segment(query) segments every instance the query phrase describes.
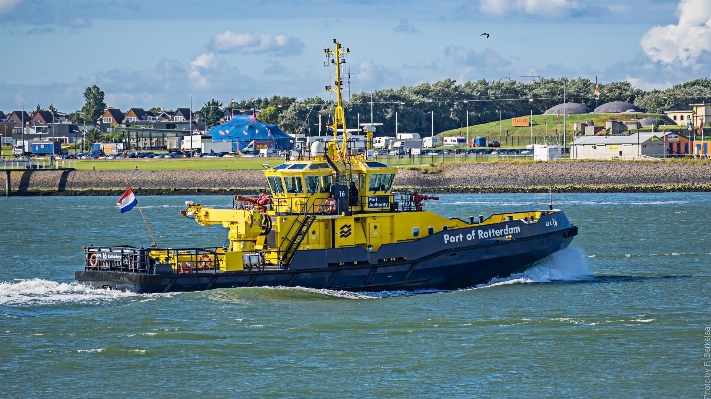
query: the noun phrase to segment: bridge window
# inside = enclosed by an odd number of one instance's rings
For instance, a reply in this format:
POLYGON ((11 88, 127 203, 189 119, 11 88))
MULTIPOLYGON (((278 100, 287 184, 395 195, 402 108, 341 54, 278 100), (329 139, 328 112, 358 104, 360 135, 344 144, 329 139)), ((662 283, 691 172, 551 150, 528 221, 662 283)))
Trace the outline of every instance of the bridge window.
POLYGON ((287 193, 299 194, 303 193, 303 190, 301 177, 297 176, 285 176, 284 181, 287 193))
POLYGON ((276 176, 271 176, 269 177, 268 178, 268 182, 270 186, 271 190, 274 195, 283 195, 284 193, 284 189, 280 177, 276 176))
POLYGON ((330 168, 327 163, 314 163, 309 166, 309 169, 328 169, 330 168))
POLYGON ((307 193, 312 194, 316 194, 319 190, 319 176, 306 176, 305 179, 307 193))
POLYGON ((330 189, 332 184, 332 177, 331 175, 321 176, 321 191, 319 192, 326 193, 330 193, 330 189))
POLYGON ((375 193, 380 191, 384 192, 388 192, 392 185, 395 175, 392 173, 388 173, 386 174, 372 174, 370 175, 368 191, 375 193))
POLYGON ((279 165, 273 168, 275 170, 285 169, 292 165, 289 163, 285 163, 280 165, 279 165))

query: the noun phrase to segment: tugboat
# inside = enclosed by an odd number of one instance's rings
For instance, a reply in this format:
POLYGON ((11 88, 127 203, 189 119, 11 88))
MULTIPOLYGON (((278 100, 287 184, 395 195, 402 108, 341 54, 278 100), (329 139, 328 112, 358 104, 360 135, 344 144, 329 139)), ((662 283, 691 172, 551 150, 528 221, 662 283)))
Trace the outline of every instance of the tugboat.
POLYGON ((426 201, 439 199, 416 192, 397 193, 391 190, 398 170, 371 158, 372 129, 366 129, 366 152, 361 154, 349 144, 341 95, 341 67, 348 52, 334 39, 334 49, 325 49, 328 65, 335 65, 335 84, 325 88, 336 93, 336 103, 333 124, 334 141, 312 143, 308 157, 298 156, 264 172, 270 190, 256 197, 236 196, 230 209, 216 209, 188 201, 181 215, 203 226, 221 225, 228 230, 225 246, 202 248, 175 248, 108 246, 84 247, 84 268, 74 274, 77 281, 90 286, 146 293, 207 290, 221 288, 278 286, 355 291, 374 291, 464 288, 523 271, 534 262, 567 247, 579 231, 559 209, 548 209, 494 214, 488 217, 450 218, 423 209, 426 201), (339 131, 344 134, 340 146, 336 139, 339 131))

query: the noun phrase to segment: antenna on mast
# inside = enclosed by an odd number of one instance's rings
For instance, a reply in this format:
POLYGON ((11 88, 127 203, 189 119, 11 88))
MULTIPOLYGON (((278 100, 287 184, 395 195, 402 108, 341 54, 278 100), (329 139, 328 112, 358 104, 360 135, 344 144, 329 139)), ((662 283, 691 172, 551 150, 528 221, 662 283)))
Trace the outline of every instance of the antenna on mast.
POLYGON ((343 132, 343 139, 341 147, 338 152, 341 158, 345 158, 347 153, 347 144, 348 140, 344 112, 342 105, 342 98, 341 91, 343 84, 341 73, 341 65, 345 63, 344 57, 350 52, 348 47, 344 52, 340 43, 335 39, 333 39, 334 47, 333 51, 327 48, 324 51, 330 60, 327 64, 334 64, 336 72, 334 86, 329 85, 325 86, 326 90, 331 91, 336 93, 336 106, 334 112, 334 117, 333 122, 329 127, 333 130, 334 138, 337 138, 338 132, 338 128, 342 126, 343 132), (332 60, 329 56, 333 56, 332 60))

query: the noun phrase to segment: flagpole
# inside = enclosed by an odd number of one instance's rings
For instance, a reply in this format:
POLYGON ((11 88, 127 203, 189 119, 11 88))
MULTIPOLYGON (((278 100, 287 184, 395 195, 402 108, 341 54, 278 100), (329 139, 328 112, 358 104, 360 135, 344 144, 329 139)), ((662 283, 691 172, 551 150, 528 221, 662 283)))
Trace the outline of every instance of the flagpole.
MULTIPOLYGON (((140 205, 137 201, 136 206, 137 206, 142 217, 145 223, 152 240, 152 247, 157 247, 157 243, 151 228, 144 214, 140 205)), ((132 190, 130 183, 128 186, 129 190, 132 190)))

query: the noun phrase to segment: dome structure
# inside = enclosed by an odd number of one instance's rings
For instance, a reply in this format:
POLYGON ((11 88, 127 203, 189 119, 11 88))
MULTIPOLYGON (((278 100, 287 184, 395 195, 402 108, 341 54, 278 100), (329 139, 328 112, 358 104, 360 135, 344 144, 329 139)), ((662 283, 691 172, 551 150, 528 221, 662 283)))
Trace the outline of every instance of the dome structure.
POLYGON ((568 102, 569 103, 559 104, 552 107, 543 113, 548 115, 562 113, 569 114, 585 114, 590 112, 590 108, 583 104, 568 102))
POLYGON ((641 109, 630 103, 621 101, 614 101, 599 106, 592 112, 600 114, 616 113, 635 112, 643 112, 641 109))
POLYGON ((662 118, 651 117, 647 117, 639 120, 639 122, 643 127, 652 126, 654 125, 658 118, 659 124, 660 125, 667 125, 668 123, 662 118))

